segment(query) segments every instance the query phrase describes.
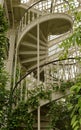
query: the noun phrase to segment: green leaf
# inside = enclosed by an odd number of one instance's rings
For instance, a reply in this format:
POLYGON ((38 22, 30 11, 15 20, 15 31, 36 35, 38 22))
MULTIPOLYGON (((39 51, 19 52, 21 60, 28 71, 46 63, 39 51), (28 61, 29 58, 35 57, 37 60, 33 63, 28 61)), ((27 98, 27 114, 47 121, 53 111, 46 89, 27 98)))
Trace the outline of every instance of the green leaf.
POLYGON ((73 91, 78 87, 75 85, 73 86, 72 86, 70 90, 73 91))
POLYGON ((78 100, 78 104, 80 108, 81 106, 81 96, 78 100))
POLYGON ((75 130, 79 130, 79 126, 77 126, 73 129, 75 130))
POLYGON ((73 85, 70 90, 72 93, 74 91, 78 93, 79 92, 81 88, 76 84, 77 85, 73 85))
POLYGON ((80 125, 81 125, 81 117, 79 121, 80 125))
POLYGON ((75 125, 76 127, 79 122, 77 121, 76 120, 72 126, 74 129, 75 125))
POLYGON ((79 113, 81 116, 81 108, 79 108, 79 113))
POLYGON ((72 119, 76 111, 76 107, 75 106, 71 114, 71 117, 72 119))
POLYGON ((72 110, 73 108, 73 104, 68 104, 68 110, 72 110))
POLYGON ((73 125, 75 122, 77 117, 78 116, 74 115, 71 121, 71 125, 73 125))

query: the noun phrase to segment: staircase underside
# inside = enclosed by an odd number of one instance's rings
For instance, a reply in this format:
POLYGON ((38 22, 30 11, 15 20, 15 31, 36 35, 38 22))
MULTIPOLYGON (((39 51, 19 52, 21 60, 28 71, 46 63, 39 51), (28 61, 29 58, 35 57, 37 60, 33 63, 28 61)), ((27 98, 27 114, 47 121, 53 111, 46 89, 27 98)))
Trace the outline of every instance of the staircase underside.
POLYGON ((38 41, 37 34, 37 24, 39 24, 39 41, 40 47, 39 51, 40 59, 39 57, 40 61, 40 65, 44 64, 46 61, 47 56, 48 58, 48 44, 49 46, 48 40, 48 36, 51 35, 59 35, 64 33, 70 30, 71 30, 73 22, 71 17, 65 14, 59 13, 61 14, 57 13, 54 13, 56 14, 50 14, 40 17, 38 18, 40 19, 37 19, 31 22, 31 24, 28 24, 23 30, 19 36, 18 43, 18 54, 20 61, 22 65, 23 66, 28 70, 32 68, 35 68, 37 65, 37 39, 38 41))

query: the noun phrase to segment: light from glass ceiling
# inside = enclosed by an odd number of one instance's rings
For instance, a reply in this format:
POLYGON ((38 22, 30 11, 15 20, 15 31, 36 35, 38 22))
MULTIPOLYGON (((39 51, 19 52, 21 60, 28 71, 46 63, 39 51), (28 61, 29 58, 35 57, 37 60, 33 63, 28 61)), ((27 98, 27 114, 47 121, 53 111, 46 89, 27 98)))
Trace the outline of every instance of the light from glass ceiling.
POLYGON ((21 0, 21 3, 25 3, 29 2, 29 0, 21 0))

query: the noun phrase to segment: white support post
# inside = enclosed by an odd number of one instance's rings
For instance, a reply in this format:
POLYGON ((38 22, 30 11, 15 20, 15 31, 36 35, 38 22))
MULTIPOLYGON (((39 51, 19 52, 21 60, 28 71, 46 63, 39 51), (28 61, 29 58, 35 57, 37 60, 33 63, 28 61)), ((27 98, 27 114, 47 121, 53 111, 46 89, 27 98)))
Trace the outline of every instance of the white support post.
POLYGON ((32 21, 35 19, 34 14, 34 12, 32 12, 32 21))
POLYGON ((16 80, 16 73, 17 61, 17 47, 16 49, 15 55, 15 59, 14 72, 14 78, 13 76, 14 79, 13 84, 13 88, 14 88, 16 80))
MULTIPOLYGON (((19 69, 19 73, 18 80, 20 80, 21 76, 20 78, 21 72, 21 66, 19 62, 18 64, 19 69)), ((19 83, 18 85, 18 89, 20 89, 20 96, 21 98, 21 88, 19 83)), ((20 100, 21 100, 22 99, 20 99, 20 100)))
POLYGON ((30 11, 28 11, 28 25, 30 22, 30 11))
MULTIPOLYGON (((71 70, 70 59, 69 60, 69 71, 68 69, 69 73, 69 79, 71 79, 71 70)), ((75 72, 75 64, 74 66, 74 74, 75 72)))
POLYGON ((59 67, 59 61, 57 61, 57 74, 58 78, 57 76, 58 80, 58 85, 60 89, 60 80, 59 73, 59 69, 60 65, 59 67))
POLYGON ((38 108, 38 130, 40 130, 40 105, 38 108))
POLYGON ((25 26, 26 28, 27 20, 27 13, 25 13, 25 26))
MULTIPOLYGON (((39 65, 39 22, 37 25, 37 86, 39 83, 40 78, 39 65)), ((40 130, 40 105, 38 108, 38 130, 40 130)))
POLYGON ((11 29, 13 30, 9 30, 9 33, 8 31, 7 37, 9 37, 9 44, 10 42, 9 50, 9 54, 8 59, 6 65, 6 71, 8 72, 9 76, 9 81, 7 85, 7 89, 10 90, 11 86, 11 81, 13 70, 13 63, 14 53, 15 39, 15 30, 11 29), (11 34, 11 35, 10 36, 10 34, 11 34))
POLYGON ((22 21, 20 21, 19 30, 19 32, 22 31, 22 21))
POLYGON ((21 83, 21 102, 23 98, 23 86, 24 80, 22 80, 21 83))
POLYGON ((27 101, 28 97, 28 87, 27 76, 26 78, 26 92, 25 97, 25 101, 27 101))
POLYGON ((23 21, 24 23, 24 17, 22 17, 21 24, 21 30, 23 31, 24 26, 23 21))
POLYGON ((37 77, 38 81, 37 81, 39 85, 39 22, 37 25, 37 77))

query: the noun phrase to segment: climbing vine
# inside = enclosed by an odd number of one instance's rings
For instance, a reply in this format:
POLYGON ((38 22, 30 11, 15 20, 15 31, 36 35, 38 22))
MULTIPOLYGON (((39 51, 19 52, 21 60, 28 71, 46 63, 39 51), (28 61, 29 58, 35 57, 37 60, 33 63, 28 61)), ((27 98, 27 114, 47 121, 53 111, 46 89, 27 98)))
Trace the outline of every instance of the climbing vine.
POLYGON ((69 98, 69 101, 68 108, 71 113, 70 118, 71 116, 71 123, 73 130, 79 130, 81 126, 81 75, 79 75, 76 80, 76 84, 71 87, 71 94, 69 98))
POLYGON ((8 44, 6 36, 6 34, 5 34, 7 30, 8 25, 7 24, 6 20, 4 16, 4 11, 0 5, 0 129, 3 130, 5 127, 7 123, 6 118, 7 120, 7 111, 8 103, 9 95, 9 91, 6 90, 6 85, 8 80, 8 76, 6 75, 8 75, 5 70, 4 61, 6 57, 6 48, 8 44))
POLYGON ((33 114, 28 112, 28 105, 26 103, 22 102, 20 102, 18 106, 15 110, 14 109, 11 115, 10 122, 10 124, 9 129, 12 130, 19 130, 17 129, 21 130, 19 129, 27 130, 28 129, 33 130, 33 127, 32 127, 35 121, 33 115, 33 114))
POLYGON ((60 101, 54 101, 49 104, 49 108, 50 108, 47 115, 50 119, 49 125, 51 129, 57 130, 61 129, 59 130, 72 130, 71 123, 70 125, 71 122, 70 113, 68 109, 67 104, 65 100, 65 98, 63 99, 58 100, 60 101))
MULTIPOLYGON (((72 11, 73 9, 74 23, 73 32, 70 37, 63 41, 63 42, 60 46, 62 49, 63 47, 64 53, 61 55, 60 60, 61 58, 65 58, 67 59, 70 55, 70 49, 74 47, 75 47, 75 58, 77 59, 77 63, 78 61, 80 65, 81 61, 81 58, 79 54, 78 56, 78 52, 80 55, 81 51, 81 23, 80 25, 81 21, 81 12, 77 12, 73 5, 71 5, 72 11)), ((73 130, 79 130, 81 127, 81 73, 80 75, 76 75, 75 80, 76 78, 76 80, 75 84, 71 87, 71 94, 69 98, 68 108, 70 113, 71 121, 71 125, 73 130)))
MULTIPOLYGON (((33 125, 34 121, 33 115, 31 115, 31 111, 29 114, 29 109, 37 109, 40 103, 40 99, 46 100, 50 100, 51 102, 51 94, 54 92, 59 92, 57 91, 64 92, 65 92, 66 88, 70 88, 71 86, 71 93, 72 93, 68 101, 64 98, 65 100, 63 103, 62 101, 56 102, 52 102, 50 105, 50 109, 48 115, 51 119, 50 120, 50 124, 51 128, 55 129, 59 128, 62 130, 69 130, 67 129, 73 130, 77 130, 80 128, 81 122, 80 115, 81 117, 81 101, 80 90, 81 92, 80 84, 81 80, 80 76, 78 79, 76 76, 76 82, 66 81, 68 82, 61 81, 60 86, 59 88, 58 84, 52 84, 52 88, 48 90, 45 90, 41 87, 43 86, 36 87, 36 89, 27 92, 28 96, 27 94, 28 98, 27 101, 19 102, 18 105, 17 109, 13 110, 12 114, 10 116, 14 118, 10 118, 10 129, 17 129, 21 127, 23 127, 23 129, 28 129, 32 130, 33 129, 33 125)), ((64 49, 64 52, 60 58, 61 59, 67 58, 69 55, 69 50, 70 48, 75 46, 76 48, 76 44, 79 47, 81 47, 81 42, 80 44, 81 38, 81 25, 79 24, 81 20, 80 15, 81 17, 81 14, 75 11, 73 5, 70 7, 72 8, 75 22, 74 23, 73 34, 71 34, 71 36, 64 41, 63 42, 60 46, 60 47, 64 49)), ((23 88, 23 98, 24 100, 25 87, 24 85, 23 88)), ((75 58, 77 58, 80 62, 80 57, 77 56, 77 54, 75 58)))
MULTIPOLYGON (((47 90, 48 89, 45 89, 43 84, 41 84, 34 89, 32 90, 28 90, 27 95, 27 100, 25 100, 19 101, 16 109, 12 111, 12 112, 9 122, 10 120, 10 126, 8 127, 12 130, 17 129, 25 129, 23 130, 28 129, 33 130, 33 126, 36 121, 35 122, 35 118, 32 112, 34 111, 32 110, 36 110, 40 104, 40 100, 49 100, 50 103, 51 99, 51 94, 54 92, 58 92, 58 91, 63 93, 64 95, 65 90, 74 84, 74 83, 69 81, 67 82, 62 82, 60 87, 61 87, 60 89, 58 86, 57 88, 59 89, 56 89, 53 85, 52 83, 51 89, 47 90), (63 86, 63 88, 61 91, 62 86, 63 86)), ((53 121, 55 120, 53 119, 56 115, 55 116, 52 114, 54 113, 56 113, 55 110, 56 109, 53 109, 55 105, 58 108, 60 108, 60 104, 61 105, 62 108, 63 103, 62 105, 61 103, 59 104, 53 102, 53 103, 50 104, 50 108, 48 115, 50 114, 51 119, 51 121, 49 125, 50 127, 48 128, 52 127, 52 128, 55 126, 51 125, 55 123, 55 124, 57 123, 53 121), (52 112, 54 112, 52 113, 49 113, 52 112)), ((61 115, 61 110, 60 113, 61 115)), ((70 118, 69 116, 68 118, 70 118)), ((22 93, 23 95, 23 92, 22 93)), ((14 102, 13 103, 14 105, 14 102)), ((64 107, 63 108, 64 110, 64 107)), ((58 123, 58 120, 57 121, 58 123)))

